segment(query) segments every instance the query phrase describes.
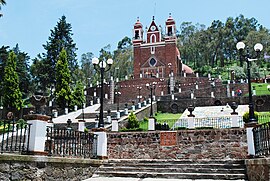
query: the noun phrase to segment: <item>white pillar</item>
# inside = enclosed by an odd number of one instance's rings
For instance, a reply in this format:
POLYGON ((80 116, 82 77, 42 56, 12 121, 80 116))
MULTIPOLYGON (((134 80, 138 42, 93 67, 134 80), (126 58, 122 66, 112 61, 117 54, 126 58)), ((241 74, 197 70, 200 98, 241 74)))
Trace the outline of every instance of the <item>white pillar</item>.
POLYGON ((120 119, 120 112, 116 112, 116 118, 119 119, 120 119))
POLYGON ((44 150, 46 138, 46 132, 48 121, 50 118, 49 116, 37 115, 28 115, 24 117, 26 119, 28 124, 31 124, 30 133, 30 135, 28 134, 29 132, 27 132, 26 139, 26 145, 28 141, 29 138, 29 151, 34 154, 37 154, 44 153, 44 150))
POLYGON ((125 108, 125 115, 128 115, 128 108, 125 108))
POLYGON ((246 129, 247 135, 248 151, 248 155, 253 156, 255 155, 255 148, 254 143, 253 130, 252 132, 253 127, 247 127, 246 129))
POLYGON ((159 78, 159 73, 156 73, 156 78, 159 78))
POLYGON ((186 77, 186 73, 184 71, 184 77, 186 77))
POLYGON ((105 99, 108 99, 108 94, 105 94, 105 99))
POLYGON ((100 100, 101 99, 97 98, 97 104, 100 104, 100 100))
POLYGON ((90 85, 91 88, 93 86, 91 82, 90 85))
POLYGON ((132 105, 132 111, 135 111, 135 107, 136 106, 132 105))
POLYGON ((181 93, 181 88, 179 88, 179 93, 181 93))
POLYGON ((102 132, 95 132, 93 133, 97 135, 97 156, 101 158, 106 158, 107 156, 107 136, 105 131, 100 131, 102 132))
POLYGON ((140 110, 141 106, 141 103, 138 103, 138 107, 140 110))
POLYGON ((173 93, 171 96, 172 100, 176 99, 175 98, 173 93))
POLYGON ((195 117, 189 117, 187 118, 188 124, 188 129, 195 129, 195 117))
POLYGON ((94 105, 93 104, 93 100, 90 101, 90 106, 94 105))
POLYGON ((74 111, 77 111, 78 110, 78 106, 76 104, 74 107, 74 111))
POLYGON ((84 132, 85 126, 85 120, 78 120, 78 131, 83 132, 84 132))
POLYGON ((96 97, 96 92, 94 92, 94 97, 96 97))
POLYGON ((119 78, 116 78, 116 82, 119 82, 119 78))
POLYGON ((219 76, 218 74, 218 78, 221 80, 222 79, 220 74, 219 76))
POLYGON ((231 94, 233 98, 235 95, 235 91, 232 91, 231 94))
POLYGON ((142 74, 140 72, 140 78, 142 78, 142 74))
POLYGON ((155 118, 151 117, 150 119, 149 117, 148 124, 148 130, 151 131, 155 130, 155 118))
POLYGON ((164 94, 162 90, 161 92, 161 96, 165 95, 164 94))
POLYGON ((227 83, 230 84, 230 80, 227 80, 227 83))
POLYGON ((126 74, 125 79, 126 80, 128 80, 128 76, 126 74))
POLYGON ((195 89, 198 89, 198 84, 196 84, 195 87, 195 89))
POLYGON ((112 120, 112 130, 110 131, 118 132, 119 129, 118 122, 117 120, 112 120))
POLYGON ((155 95, 153 95, 153 101, 157 100, 156 99, 155 95))
POLYGON ((68 108, 65 108, 65 114, 68 114, 68 108))
POLYGON ((196 73, 196 77, 198 78, 199 77, 199 73, 196 73))
POLYGON ((107 118, 107 122, 110 123, 112 122, 111 118, 112 117, 108 115, 107 118))
POLYGON ((251 95, 255 96, 256 94, 256 90, 253 90, 253 94, 251 95))
POLYGON ((211 92, 211 98, 215 98, 214 93, 215 92, 211 92))
POLYGON ((191 99, 194 99, 194 93, 191 93, 191 99))
POLYGON ((232 128, 239 128, 238 119, 239 116, 237 115, 231 115, 232 121, 232 128))
POLYGON ((147 104, 147 102, 145 101, 143 101, 145 107, 147 104))
POLYGON ((208 79, 211 79, 211 75, 212 74, 208 73, 208 79))
POLYGON ((267 83, 267 79, 264 79, 264 83, 267 83))
POLYGON ((149 102, 150 105, 151 103, 151 98, 148 98, 149 102))

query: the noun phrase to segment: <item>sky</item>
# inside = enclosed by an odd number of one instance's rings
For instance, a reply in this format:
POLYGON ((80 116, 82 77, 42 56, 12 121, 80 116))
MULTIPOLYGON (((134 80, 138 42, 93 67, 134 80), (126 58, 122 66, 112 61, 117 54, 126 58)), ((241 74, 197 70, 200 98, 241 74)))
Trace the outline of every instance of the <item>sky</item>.
POLYGON ((76 53, 79 61, 83 53, 92 52, 95 56, 99 56, 99 50, 109 44, 111 45, 111 51, 115 50, 119 41, 123 39, 125 36, 132 37, 132 30, 138 16, 143 26, 149 26, 154 15, 155 19, 157 25, 165 26, 165 22, 170 13, 175 20, 178 31, 182 22, 191 22, 194 24, 199 23, 210 27, 212 20, 220 20, 224 23, 228 17, 236 17, 242 14, 247 18, 255 17, 260 24, 270 29, 270 0, 173 0, 78 0, 6 0, 6 5, 1 7, 1 11, 4 15, 0 20, 0 46, 8 46, 13 47, 18 43, 21 51, 28 53, 33 60, 39 53, 44 53, 43 45, 50 35, 50 30, 54 28, 62 15, 65 15, 68 23, 72 24, 73 39, 78 49, 76 53))

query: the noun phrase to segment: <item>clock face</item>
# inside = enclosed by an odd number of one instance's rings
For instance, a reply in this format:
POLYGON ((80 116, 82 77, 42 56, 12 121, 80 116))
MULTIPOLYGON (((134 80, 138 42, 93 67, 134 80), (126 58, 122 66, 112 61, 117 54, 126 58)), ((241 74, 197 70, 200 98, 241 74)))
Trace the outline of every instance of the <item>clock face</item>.
POLYGON ((151 31, 155 31, 156 29, 156 27, 155 26, 151 26, 151 31))

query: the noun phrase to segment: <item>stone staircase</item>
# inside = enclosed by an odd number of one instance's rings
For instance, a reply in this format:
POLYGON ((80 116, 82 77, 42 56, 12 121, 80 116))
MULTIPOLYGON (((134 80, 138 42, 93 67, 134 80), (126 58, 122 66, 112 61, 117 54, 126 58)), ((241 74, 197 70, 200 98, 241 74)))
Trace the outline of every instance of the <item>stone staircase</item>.
POLYGON ((202 179, 225 180, 246 180, 246 171, 245 167, 244 160, 198 160, 194 161, 190 160, 144 160, 122 159, 117 160, 109 160, 95 172, 94 177, 122 177, 145 178, 152 178, 187 179, 202 179))

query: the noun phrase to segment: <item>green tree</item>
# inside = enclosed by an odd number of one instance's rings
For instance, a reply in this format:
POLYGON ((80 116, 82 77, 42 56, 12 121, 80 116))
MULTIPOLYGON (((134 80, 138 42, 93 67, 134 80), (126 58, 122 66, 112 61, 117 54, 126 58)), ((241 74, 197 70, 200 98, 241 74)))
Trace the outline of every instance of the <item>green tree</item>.
POLYGON ((56 64, 58 57, 60 53, 63 48, 66 50, 68 66, 71 72, 72 81, 76 81, 76 77, 75 73, 78 73, 77 68, 78 70, 78 64, 76 59, 76 55, 75 51, 77 50, 76 45, 73 41, 72 37, 73 33, 72 32, 72 28, 71 24, 66 22, 66 17, 62 16, 56 26, 52 31, 51 29, 51 34, 48 41, 43 46, 47 53, 43 53, 41 57, 40 54, 34 61, 31 69, 36 81, 40 81, 38 83, 43 90, 43 91, 50 86, 55 85, 56 73, 56 64))
MULTIPOLYGON (((6 4, 6 1, 4 0, 0 0, 0 9, 1 11, 1 6, 6 4)), ((0 13, 0 17, 2 17, 4 15, 0 13)))
POLYGON ((76 81, 76 85, 73 92, 72 91, 72 96, 71 105, 73 109, 76 104, 78 106, 78 108, 82 108, 82 107, 86 100, 84 94, 84 87, 82 83, 83 82, 78 81, 77 83, 76 81))
POLYGON ((82 54, 81 59, 81 68, 83 75, 83 79, 81 80, 85 83, 86 87, 90 82, 91 81, 93 76, 96 72, 92 63, 93 53, 89 52, 87 53, 82 54))
POLYGON ((31 80, 29 72, 29 62, 30 58, 27 53, 23 52, 22 53, 19 49, 18 43, 13 49, 14 53, 15 53, 17 58, 16 61, 17 62, 16 67, 16 72, 18 73, 19 81, 19 86, 22 93, 24 99, 27 98, 31 90, 30 89, 31 80))
POLYGON ((55 88, 56 96, 56 101, 58 106, 63 109, 64 108, 68 107, 72 98, 70 86, 71 78, 70 71, 68 67, 67 53, 66 53, 65 49, 62 49, 62 51, 60 53, 58 60, 56 64, 56 90, 55 88))
POLYGON ((8 110, 17 111, 21 109, 22 103, 22 94, 19 88, 19 80, 18 75, 16 71, 16 55, 12 50, 9 54, 8 61, 7 59, 6 65, 4 70, 4 74, 3 91, 5 93, 3 97, 3 103, 4 107, 8 109, 8 110))

